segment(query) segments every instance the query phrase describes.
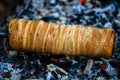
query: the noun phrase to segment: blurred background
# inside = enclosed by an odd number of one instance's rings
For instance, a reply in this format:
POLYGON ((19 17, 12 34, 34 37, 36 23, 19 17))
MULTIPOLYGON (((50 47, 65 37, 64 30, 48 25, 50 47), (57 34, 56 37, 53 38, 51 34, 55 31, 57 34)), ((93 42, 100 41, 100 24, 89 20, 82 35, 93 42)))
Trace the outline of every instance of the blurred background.
POLYGON ((9 47, 8 43, 8 39, 5 37, 0 37, 0 80, 22 80, 26 79, 47 80, 96 80, 119 80, 120 78, 120 5, 120 1, 118 0, 0 0, 0 34, 4 34, 1 32, 7 31, 7 27, 8 23, 11 18, 21 18, 33 20, 43 20, 47 22, 54 22, 60 24, 78 24, 82 25, 95 27, 100 28, 109 27, 114 29, 116 38, 115 39, 115 44, 112 57, 110 59, 98 58, 94 58, 79 56, 77 57, 65 55, 58 55, 46 54, 36 55, 36 53, 11 50, 9 47))
POLYGON ((4 25, 4 22, 5 20, 9 15, 14 14, 15 10, 16 12, 16 7, 20 5, 23 5, 23 0, 0 0, 0 25, 4 25))

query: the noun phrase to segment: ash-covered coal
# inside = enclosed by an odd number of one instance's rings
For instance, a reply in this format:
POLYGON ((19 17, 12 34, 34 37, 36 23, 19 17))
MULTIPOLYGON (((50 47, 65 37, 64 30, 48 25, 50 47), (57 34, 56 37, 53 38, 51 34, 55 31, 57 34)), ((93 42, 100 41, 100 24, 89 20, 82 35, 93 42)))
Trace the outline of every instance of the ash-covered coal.
POLYGON ((80 56, 77 57, 65 55, 42 54, 38 56, 37 53, 33 53, 20 51, 13 51, 9 49, 8 42, 6 38, 0 40, 0 50, 1 48, 0 55, 0 79, 6 79, 17 80, 30 79, 51 80, 79 80, 84 79, 93 80, 104 80, 109 79, 114 80, 118 80, 120 75, 120 12, 119 1, 117 0, 105 0, 105 2, 102 0, 25 0, 23 5, 16 8, 16 13, 10 16, 8 16, 6 20, 9 21, 9 19, 14 17, 21 18, 36 20, 36 19, 41 20, 43 20, 49 22, 53 22, 61 24, 77 24, 90 26, 102 28, 105 27, 109 27, 114 29, 115 31, 116 38, 115 40, 115 44, 112 57, 110 59, 98 58, 92 58, 80 56))

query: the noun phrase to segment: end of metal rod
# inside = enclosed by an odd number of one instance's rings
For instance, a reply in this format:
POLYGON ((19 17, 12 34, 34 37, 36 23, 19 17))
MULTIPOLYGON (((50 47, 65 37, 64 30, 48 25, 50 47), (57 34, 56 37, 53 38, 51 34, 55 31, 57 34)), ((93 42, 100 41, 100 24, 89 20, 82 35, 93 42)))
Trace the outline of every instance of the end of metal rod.
POLYGON ((0 28, 0 37, 7 37, 8 35, 8 31, 5 29, 1 27, 0 28))

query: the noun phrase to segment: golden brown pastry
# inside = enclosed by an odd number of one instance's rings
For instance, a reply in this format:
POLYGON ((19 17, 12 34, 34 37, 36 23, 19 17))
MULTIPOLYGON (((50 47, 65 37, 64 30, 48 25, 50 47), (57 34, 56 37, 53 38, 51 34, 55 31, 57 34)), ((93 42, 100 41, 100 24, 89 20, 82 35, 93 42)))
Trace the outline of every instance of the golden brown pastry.
POLYGON ((9 26, 9 44, 11 48, 18 50, 23 50, 35 52, 49 53, 56 54, 72 55, 76 56, 80 56, 99 57, 103 57, 107 58, 111 57, 113 48, 114 38, 114 30, 110 28, 105 28, 103 29, 90 27, 86 26, 76 25, 70 25, 58 24, 49 22, 45 22, 41 20, 36 20, 34 21, 22 19, 11 19, 8 26, 9 26))

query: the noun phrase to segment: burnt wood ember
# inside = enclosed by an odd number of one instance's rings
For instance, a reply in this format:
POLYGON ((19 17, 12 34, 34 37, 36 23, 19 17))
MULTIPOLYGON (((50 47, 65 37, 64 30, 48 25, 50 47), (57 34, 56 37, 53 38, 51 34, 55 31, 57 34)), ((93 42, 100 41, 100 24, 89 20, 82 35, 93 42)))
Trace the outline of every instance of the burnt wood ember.
MULTIPOLYGON (((108 79, 113 80, 119 80, 120 78, 120 13, 119 0, 68 0, 23 0, 19 3, 11 6, 15 9, 17 10, 13 11, 5 11, 5 14, 7 14, 4 18, 5 19, 1 18, 3 22, 0 22, 0 24, 2 28, 0 28, 0 76, 0 80, 8 79, 15 80, 31 79, 50 80, 85 80, 104 80, 108 79), (115 31, 115 44, 114 49, 112 53, 112 57, 108 59, 100 58, 94 58, 79 56, 73 57, 75 56, 64 55, 60 55, 46 54, 36 55, 40 53, 37 53, 11 50, 9 47, 8 43, 8 39, 6 38, 7 32, 6 28, 7 30, 8 21, 12 18, 21 18, 35 20, 43 20, 49 22, 54 22, 60 24, 78 24, 86 26, 101 27, 99 28, 109 27, 114 29, 115 31), (11 13, 11 15, 9 14, 9 17, 8 14, 9 13, 11 13), (82 3, 80 2, 83 1, 82 3)), ((11 1, 9 0, 3 0, 1 1, 0 2, 0 11, 3 10, 3 5, 6 5, 6 1, 11 1)), ((13 4, 17 1, 15 0, 16 1, 9 4, 13 4)))

